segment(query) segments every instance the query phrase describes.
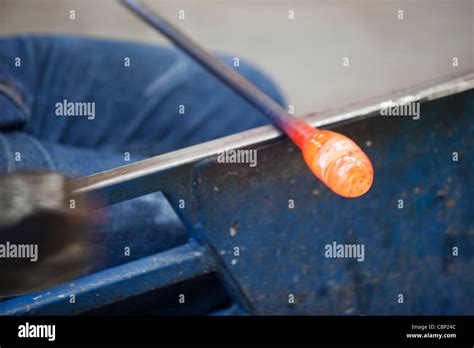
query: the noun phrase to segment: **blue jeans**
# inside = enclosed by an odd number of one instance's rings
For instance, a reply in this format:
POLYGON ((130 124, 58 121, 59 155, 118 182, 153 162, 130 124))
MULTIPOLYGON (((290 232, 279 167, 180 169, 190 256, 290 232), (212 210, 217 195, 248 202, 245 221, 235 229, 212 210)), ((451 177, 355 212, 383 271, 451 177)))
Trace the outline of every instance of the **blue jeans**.
MULTIPOLYGON (((18 36, 0 39, 0 172, 10 172, 22 170, 43 169, 58 171, 74 177, 87 175, 262 125, 267 123, 264 116, 181 52, 173 49, 143 44, 60 36, 18 36), (94 117, 91 112, 80 117, 61 117, 60 104, 86 102, 94 105, 94 117)), ((96 271, 174 247, 185 242, 187 236, 162 194, 158 192, 107 208, 108 223, 95 232, 94 241, 102 256, 95 261, 91 271, 96 271), (131 256, 123 256, 125 246, 130 247, 131 256)), ((282 97, 273 83, 258 70, 242 60, 237 70, 278 102, 282 104, 282 97)), ((220 56, 229 65, 233 63, 232 56, 220 56)))

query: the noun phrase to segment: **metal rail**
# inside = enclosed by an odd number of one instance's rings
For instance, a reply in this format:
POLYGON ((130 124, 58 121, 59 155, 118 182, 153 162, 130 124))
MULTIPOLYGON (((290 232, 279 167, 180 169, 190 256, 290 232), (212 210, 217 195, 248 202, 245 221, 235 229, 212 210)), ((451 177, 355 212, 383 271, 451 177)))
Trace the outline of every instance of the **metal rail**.
POLYGON ((48 290, 19 297, 0 303, 0 315, 66 315, 82 313, 163 287, 215 271, 216 264, 213 258, 204 247, 194 242, 191 242, 182 246, 93 274, 83 277, 48 290), (71 303, 72 296, 75 300, 71 303))
MULTIPOLYGON (((273 126, 269 125, 242 132, 236 134, 175 151, 78 179, 74 182, 75 194, 90 193, 98 193, 103 195, 103 205, 113 204, 153 192, 166 190, 165 181, 160 181, 160 176, 196 162, 216 156, 223 151, 261 145, 283 136, 282 132, 273 126), (129 184, 127 189, 120 190, 120 186, 128 182, 133 182, 133 190, 129 184)), ((401 90, 395 91, 388 95, 380 97, 365 103, 329 110, 316 114, 312 114, 302 118, 314 127, 323 127, 375 115, 390 102, 403 103, 418 101, 422 102, 440 98, 474 88, 474 73, 471 72, 461 77, 452 77, 437 84, 429 86, 420 85, 401 90)))

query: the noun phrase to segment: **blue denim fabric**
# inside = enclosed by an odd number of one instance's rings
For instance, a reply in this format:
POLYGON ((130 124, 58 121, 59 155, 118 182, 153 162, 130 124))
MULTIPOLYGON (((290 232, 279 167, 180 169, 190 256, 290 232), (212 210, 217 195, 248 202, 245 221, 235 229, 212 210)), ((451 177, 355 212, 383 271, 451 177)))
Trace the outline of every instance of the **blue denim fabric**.
MULTIPOLYGON (((59 171, 74 177, 90 174, 265 124, 267 120, 260 113, 182 53, 174 49, 144 44, 62 36, 19 36, 0 39, 0 172, 37 169, 47 169, 59 171), (95 102, 95 118, 90 120, 86 117, 60 117, 55 114, 55 105, 64 102, 95 102), (130 152, 130 162, 124 162, 124 152, 130 152), (179 113, 179 105, 185 105, 185 115, 179 113), (15 153, 21 153, 21 161, 15 161, 15 153), (126 58, 130 58, 130 67, 123 66, 126 58), (15 66, 17 57, 21 59, 21 66, 15 66)), ((158 252, 183 243, 188 238, 160 192, 107 208, 108 223, 97 230, 95 242, 102 255, 91 270, 98 270, 158 252), (131 247, 131 257, 125 257, 123 251, 125 246, 131 247)), ((281 104, 282 97, 273 83, 263 73, 242 60, 236 69, 281 104)), ((223 54, 222 59, 230 65, 234 62, 232 57, 223 54)))

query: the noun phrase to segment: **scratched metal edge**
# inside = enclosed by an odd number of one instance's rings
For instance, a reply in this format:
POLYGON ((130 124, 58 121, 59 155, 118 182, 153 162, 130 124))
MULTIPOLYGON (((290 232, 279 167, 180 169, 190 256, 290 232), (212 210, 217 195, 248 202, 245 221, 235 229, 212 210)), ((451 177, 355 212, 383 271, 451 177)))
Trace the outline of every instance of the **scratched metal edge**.
MULTIPOLYGON (((87 176, 74 180, 74 194, 89 192, 137 178, 177 167, 189 163, 195 162, 208 157, 216 155, 223 151, 250 146, 275 139, 284 134, 271 124, 246 131, 153 157, 137 162, 87 176)), ((390 103, 399 103, 422 102, 437 99, 468 90, 474 89, 474 72, 469 72, 460 77, 452 78, 443 82, 427 87, 419 87, 402 89, 380 97, 375 97, 379 101, 363 106, 359 103, 336 109, 332 109, 317 113, 300 117, 315 127, 322 127, 341 122, 373 116, 390 103)))

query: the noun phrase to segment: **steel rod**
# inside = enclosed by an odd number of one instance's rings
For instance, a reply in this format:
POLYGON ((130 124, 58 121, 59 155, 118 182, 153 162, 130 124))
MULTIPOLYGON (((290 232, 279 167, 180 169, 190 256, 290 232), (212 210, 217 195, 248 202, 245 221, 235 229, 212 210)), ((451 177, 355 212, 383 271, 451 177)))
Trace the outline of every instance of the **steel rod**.
POLYGON ((314 128, 298 118, 290 114, 273 100, 232 68, 226 65, 215 56, 200 46, 172 24, 136 0, 120 0, 136 15, 164 35, 178 47, 188 54, 209 71, 261 111, 277 126, 289 136, 301 150, 304 158, 311 171, 334 192, 345 197, 357 197, 367 192, 371 187, 373 180, 373 168, 369 159, 356 143, 343 135, 333 132, 314 128))

